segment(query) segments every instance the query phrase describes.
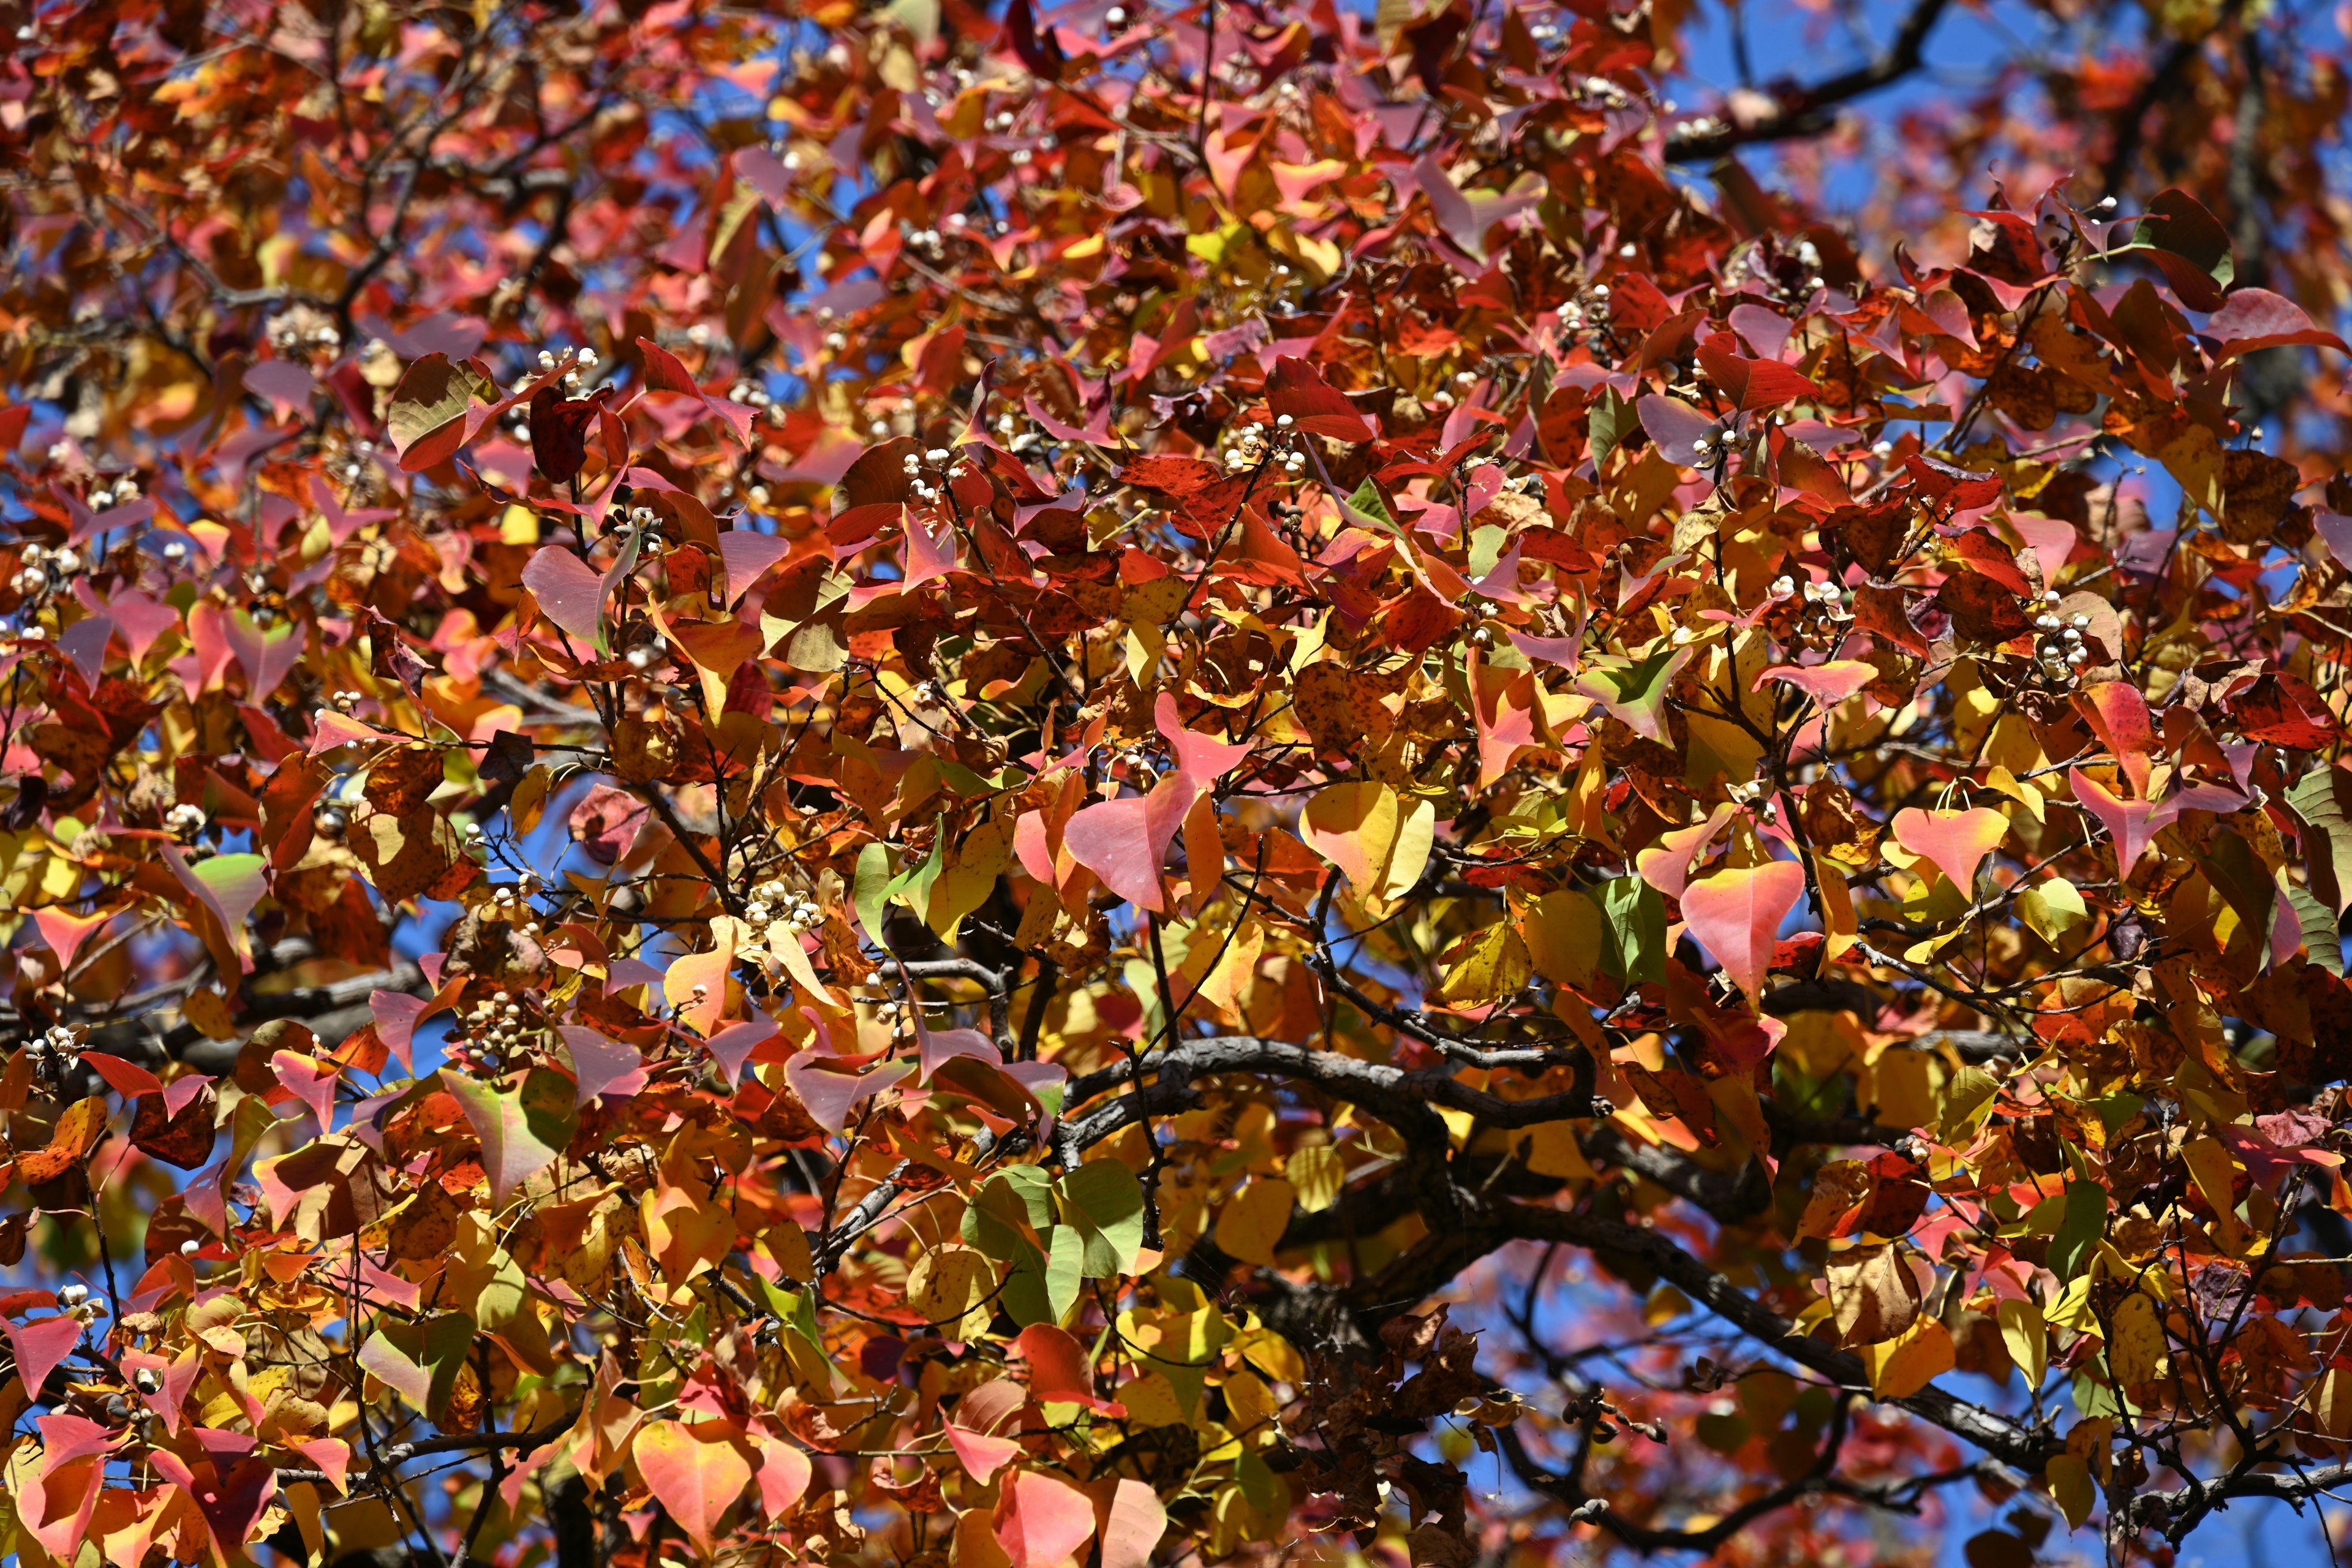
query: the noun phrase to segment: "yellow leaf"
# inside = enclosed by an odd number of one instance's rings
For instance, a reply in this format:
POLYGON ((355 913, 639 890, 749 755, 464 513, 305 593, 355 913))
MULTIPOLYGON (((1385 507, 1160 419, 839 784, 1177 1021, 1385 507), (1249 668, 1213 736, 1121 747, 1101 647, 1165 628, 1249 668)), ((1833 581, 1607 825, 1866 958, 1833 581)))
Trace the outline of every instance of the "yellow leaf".
POLYGON ((2227 1212, 2234 1207, 2233 1190, 2234 1165, 2228 1152, 2215 1138, 2200 1137, 2186 1142, 2179 1152, 2202 1196, 2218 1212, 2227 1212))
POLYGON ((1235 1025, 1243 1025, 1245 1004, 1255 981, 1265 943, 1265 930, 1255 919, 1244 920, 1199 987, 1199 997, 1235 1025))
POLYGON ((1267 1377, 1278 1382, 1301 1383, 1306 1377, 1305 1363, 1298 1351, 1283 1336, 1267 1328, 1255 1327, 1236 1336, 1234 1344, 1244 1359, 1267 1377))
POLYGON ((1408 806, 1388 784, 1357 780, 1326 787, 1312 797, 1303 812, 1299 828, 1301 839, 1345 875, 1351 889, 1372 913, 1386 913, 1386 903, 1416 884, 1425 868, 1433 841, 1434 805, 1420 800, 1408 806))
POLYGON ((2003 1342, 2012 1362, 2022 1371, 2030 1386, 2038 1386, 2047 1373, 2048 1331, 2038 1305, 2023 1298, 2000 1301, 1998 1309, 1998 1320, 2003 1342))
POLYGON ((1858 940, 1858 923, 1843 869, 1818 852, 1811 857, 1820 891, 1824 935, 1824 950, 1820 960, 1824 965, 1833 962, 1858 940))
POLYGON ((907 1300, 908 1308, 951 1340, 973 1340, 986 1331, 990 1315, 989 1303, 997 1283, 992 1265, 978 1249, 949 1244, 925 1250, 908 1275, 907 1300))
POLYGON ((2121 1300, 2109 1317, 2112 1337, 2107 1347, 2110 1371, 2119 1387, 2129 1388, 2162 1375, 2168 1348, 2156 1304, 2146 1295, 2136 1291, 2121 1300))
POLYGON ((1288 1224, 1297 1192, 1289 1182, 1276 1177, 1255 1177, 1219 1211, 1213 1235, 1217 1247, 1237 1261, 1269 1266, 1275 1262, 1275 1251, 1288 1224))
POLYGON ((1536 895, 1516 908, 1519 930, 1536 971, 1560 984, 1580 991, 1590 985, 1600 963, 1606 939, 1606 920, 1597 902, 1579 890, 1564 889, 1536 895))
POLYGON ((1932 1059, 1926 1052, 1897 1048, 1885 1051, 1873 1067, 1877 1103, 1876 1118, 1882 1125, 1913 1128, 1929 1125, 1937 1119, 1938 1108, 1931 1074, 1932 1059))
POLYGON ((1461 938, 1450 947, 1442 961, 1446 966, 1435 998, 1451 1008, 1486 1007, 1515 994, 1527 984, 1530 971, 1527 947, 1508 923, 1499 922, 1461 938))
POLYGON ((1870 1375, 1874 1394, 1880 1399, 1898 1399, 1920 1391, 1937 1376, 1955 1367, 1955 1346, 1949 1333, 1938 1319, 1922 1316, 1898 1339, 1867 1347, 1861 1352, 1870 1375))
POLYGON ((2071 933, 2088 925, 2091 918, 2086 903, 2073 883, 2062 878, 2053 878, 2030 887, 2018 900, 2018 911, 2023 922, 2045 943, 2055 948, 2071 933))
POLYGON ((1533 1174, 1579 1181, 1597 1180, 1597 1173, 1583 1155, 1573 1122, 1563 1121, 1538 1124, 1527 1132, 1525 1163, 1533 1174))
POLYGON ((2088 1466, 2083 1458, 2071 1454, 2053 1457, 2047 1464, 2045 1474, 2050 1494, 2064 1514, 2071 1528, 2079 1528, 2089 1517, 2095 1501, 2095 1490, 2088 1466))
POLYGON ((1302 1212, 1312 1214, 1327 1210, 1337 1201, 1345 1183, 1345 1163, 1339 1151, 1327 1143, 1300 1148, 1287 1158, 1285 1174, 1295 1189, 1297 1205, 1302 1212))

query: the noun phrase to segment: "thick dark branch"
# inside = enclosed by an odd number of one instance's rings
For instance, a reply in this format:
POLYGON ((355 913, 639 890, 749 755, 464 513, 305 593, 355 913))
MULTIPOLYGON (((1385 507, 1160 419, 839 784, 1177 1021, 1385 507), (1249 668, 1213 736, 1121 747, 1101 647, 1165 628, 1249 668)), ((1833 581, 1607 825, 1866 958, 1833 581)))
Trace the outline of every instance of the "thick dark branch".
MULTIPOLYGON (((1515 1205, 1500 1206, 1487 1216, 1501 1233, 1524 1238, 1564 1242, 1635 1260, 1759 1342, 1845 1388, 1869 1394, 1870 1379, 1859 1358, 1798 1331, 1794 1324, 1741 1290, 1658 1230, 1559 1210, 1515 1205)), ((2027 1473, 2036 1473, 2055 1446, 2053 1437, 2031 1430, 2004 1416, 1931 1387, 1892 1402, 2027 1473)))
POLYGON ((1739 146, 1777 142, 1819 134, 1831 127, 1838 106, 1887 86, 1917 69, 1922 64, 1924 46, 1949 0, 1916 0, 1889 47, 1867 63, 1810 87, 1784 91, 1775 110, 1744 123, 1727 124, 1717 120, 1692 122, 1693 128, 1669 133, 1664 153, 1671 163, 1705 163, 1724 157, 1739 146))

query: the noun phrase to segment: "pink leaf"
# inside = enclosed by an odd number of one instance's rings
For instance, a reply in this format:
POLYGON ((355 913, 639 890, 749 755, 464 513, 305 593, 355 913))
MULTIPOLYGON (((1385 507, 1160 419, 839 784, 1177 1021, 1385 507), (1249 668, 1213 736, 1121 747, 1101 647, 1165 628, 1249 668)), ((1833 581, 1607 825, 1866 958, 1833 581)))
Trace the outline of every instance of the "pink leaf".
POLYGON ((2158 809, 2146 800, 2124 800, 2113 795, 2079 767, 2069 770, 2075 800, 2101 822, 2116 847, 2118 877, 2128 876, 2156 836, 2177 814, 2168 811, 2157 821, 2158 809))
POLYGON ((1681 900, 1683 914, 1693 935, 1718 960, 1727 976, 1754 1002, 1761 998, 1780 925, 1805 892, 1802 867, 1792 861, 1778 861, 1762 867, 1721 871, 1685 889, 1681 900))
POLYGON ((314 1467, 325 1475, 339 1493, 348 1495, 347 1475, 351 1452, 350 1446, 341 1440, 330 1437, 294 1441, 289 1446, 311 1460, 314 1467))
POLYGON ((985 1487, 1003 1466, 1020 1457, 1023 1451, 1021 1444, 1013 1438, 987 1436, 969 1429, 950 1420, 944 1424, 944 1430, 952 1449, 966 1470, 977 1483, 985 1487))
POLYGON ((1934 863, 1965 896, 1972 898, 1978 870, 1983 860, 2007 836, 2009 823, 2003 813, 1985 806, 1961 811, 1929 811, 1910 807, 1896 813, 1892 822, 1894 836, 1904 848, 1934 863))
POLYGON ((1655 845, 1642 849, 1636 857, 1636 873, 1667 898, 1679 899, 1686 889, 1693 863, 1736 813, 1738 808, 1727 804, 1718 806, 1701 823, 1663 834, 1655 845))
POLYGON ((1797 688, 1823 709, 1832 708, 1853 697, 1879 677, 1875 667, 1861 660, 1835 660, 1811 667, 1784 666, 1765 670, 1758 679, 1755 689, 1759 689, 1765 681, 1780 681, 1797 688))
POLYGON ((25 1324, 9 1321, 4 1325, 28 1398, 37 1399, 48 1373, 79 1344, 84 1326, 78 1317, 63 1315, 25 1324))
POLYGON ((770 1521, 777 1520, 795 1507, 806 1492, 814 1475, 812 1464, 806 1454, 790 1443, 754 1431, 749 1437, 761 1460, 757 1477, 763 1512, 770 1521))
POLYGON ((790 550, 790 542, 775 536, 740 528, 719 535, 720 558, 725 570, 727 591, 730 601, 740 600, 762 574, 790 550))
POLYGON ((1143 910, 1163 910, 1159 870, 1197 790, 1180 773, 1162 778, 1150 795, 1098 803, 1074 814, 1065 830, 1064 843, 1076 861, 1093 870, 1108 889, 1143 910))
POLYGON ((434 1009, 430 1000, 377 989, 370 994, 369 1005, 379 1039, 405 1071, 413 1072, 412 1048, 414 1030, 419 1022, 434 1009))
POLYGON ((975 1029, 961 1027, 938 1031, 929 1030, 922 1022, 920 1007, 914 1008, 920 1067, 919 1081, 927 1082, 943 1063, 959 1057, 973 1058, 992 1066, 1001 1066, 1003 1059, 1003 1052, 992 1040, 975 1029))
POLYGON ((703 1044, 718 1062, 730 1088, 739 1083, 744 1064, 757 1047, 780 1035, 779 1026, 771 1019, 762 1016, 731 1025, 712 1036, 703 1044))
POLYGON ((120 911, 112 910, 102 910, 88 916, 77 916, 62 909, 51 906, 32 910, 33 919, 44 942, 56 953, 61 966, 69 971, 80 947, 120 911))
POLYGON ((602 609, 605 589, 603 579, 569 549, 552 546, 539 550, 522 570, 521 577, 548 619, 576 638, 594 645, 601 634, 602 609))
POLYGON ((1155 705, 1156 728, 1173 748, 1177 760, 1177 772, 1201 790, 1208 787, 1247 756, 1252 748, 1251 742, 1230 742, 1220 741, 1206 733, 1184 728, 1172 695, 1163 689, 1155 705))
POLYGON ((1150 1568, 1166 1527, 1166 1513, 1159 1496, 1148 1483, 1124 1477, 1118 1481, 1100 1525, 1100 1568, 1150 1568))
POLYGON ((306 1103, 318 1120, 321 1134, 331 1131, 336 1085, 341 1072, 341 1064, 331 1061, 321 1061, 289 1050, 275 1051, 269 1061, 279 1084, 306 1103))
POLYGON ((2227 361, 2266 348, 2294 344, 2330 347, 2341 353, 2352 353, 2339 336, 2317 328, 2301 306, 2275 293, 2255 287, 2238 288, 2208 320, 2205 331, 2221 343, 2221 361, 2227 361))
POLYGON ((616 1098, 626 1098, 644 1087, 646 1080, 640 1052, 635 1047, 611 1039, 592 1028, 569 1025, 557 1029, 572 1064, 578 1104, 584 1105, 600 1095, 610 1092, 616 1098))
POLYGON ((913 1062, 902 1061, 887 1064, 861 1076, 819 1068, 803 1053, 785 1064, 784 1072, 788 1083, 814 1120, 829 1133, 841 1134, 856 1105, 867 1097, 892 1085, 916 1069, 913 1062))
POLYGON ((1015 1568, 1054 1568, 1072 1558, 1094 1535, 1095 1524, 1092 1503, 1083 1491, 1037 1471, 1020 1471, 1005 1481, 997 1513, 996 1538, 1015 1568))
POLYGON ((313 714, 313 732, 307 748, 307 754, 315 757, 345 744, 378 742, 383 738, 383 732, 359 721, 330 710, 313 714))
POLYGON ((958 566, 958 541, 952 523, 944 524, 936 536, 910 514, 905 524, 904 574, 898 588, 902 593, 950 574, 958 566))

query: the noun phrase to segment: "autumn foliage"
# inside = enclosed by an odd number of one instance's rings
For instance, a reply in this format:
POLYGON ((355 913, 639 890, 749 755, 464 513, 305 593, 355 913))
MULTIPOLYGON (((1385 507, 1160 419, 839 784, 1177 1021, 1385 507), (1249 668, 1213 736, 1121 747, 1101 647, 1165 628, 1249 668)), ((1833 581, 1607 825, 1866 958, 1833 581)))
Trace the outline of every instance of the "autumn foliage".
POLYGON ((1919 0, 1857 71, 1666 103, 1707 14, 1661 3, 1108 5, 714 7, 624 0, 132 0, 26 12, 1 72, 0 910, 5 960, 0 1548, 28 1567, 250 1563, 1151 1568, 1241 1559, 1451 1568, 1669 1551, 1741 1563, 1949 1562, 1956 1521, 1972 1568, 2159 1561, 2232 1500, 2315 1506, 2352 1479, 2348 1281, 2352 768, 2342 760, 2352 594, 2337 63, 2263 7, 2053 7, 2064 48, 1872 122, 1864 96, 1915 77, 1946 7, 1919 0))

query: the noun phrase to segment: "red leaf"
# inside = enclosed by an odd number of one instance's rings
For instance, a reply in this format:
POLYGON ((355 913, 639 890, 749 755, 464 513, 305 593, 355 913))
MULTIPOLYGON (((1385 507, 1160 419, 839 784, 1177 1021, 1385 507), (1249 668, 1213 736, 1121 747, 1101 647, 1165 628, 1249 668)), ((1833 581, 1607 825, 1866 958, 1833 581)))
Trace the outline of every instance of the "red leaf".
POLYGON ((129 1099, 146 1094, 162 1094, 163 1086, 154 1074, 143 1067, 110 1054, 85 1051, 80 1059, 99 1073, 116 1092, 129 1099))
POLYGON ((1139 458, 1121 468, 1117 477, 1120 482, 1177 497, 1192 495, 1217 482, 1223 477, 1221 468, 1204 459, 1171 454, 1159 454, 1139 458))
POLYGON ((1360 442, 1372 439, 1376 432, 1339 391, 1329 385, 1318 368, 1304 359, 1286 356, 1278 359, 1266 390, 1268 407, 1275 416, 1290 416, 1302 432, 1343 441, 1360 442))
POLYGON ((2145 698, 2136 686, 2119 680, 2095 684, 2078 694, 2077 701, 2130 782, 2136 793, 2143 798, 2148 796, 2152 753, 2157 746, 2154 727, 2145 698))
POLYGON ((1914 454, 1905 460, 1918 493, 1928 500, 1950 500, 1953 510, 1967 510, 1990 504, 2001 492, 2002 481, 1999 474, 1980 474, 1966 470, 1923 454, 1914 454))
POLYGON ((1718 960, 1727 976, 1754 1002, 1761 997, 1780 925, 1805 892, 1804 870, 1794 861, 1777 861, 1759 868, 1721 871, 1687 888, 1681 898, 1682 911, 1692 934, 1718 960))
POLYGON ((1819 385, 1792 368, 1778 361, 1749 358, 1738 353, 1738 340, 1728 333, 1717 333, 1706 340, 1697 350, 1698 362, 1711 378, 1732 397, 1739 410, 1751 411, 1771 408, 1822 393, 1819 385))
POLYGON ((997 1513, 996 1539, 1011 1560, 1012 1568, 1055 1568, 1075 1555, 1095 1533, 1094 1510, 1087 1495, 1064 1482, 1033 1470, 1013 1474, 1004 1485, 997 1513))
POLYGON ((1104 1413, 1124 1414, 1121 1405, 1099 1399, 1095 1393, 1090 1362, 1084 1346, 1071 1334, 1050 1323, 1037 1323, 1024 1329, 1014 1343, 1014 1352, 1025 1363, 1031 1398, 1040 1403, 1080 1404, 1104 1413))
POLYGON ((690 1426, 665 1419, 647 1425, 635 1435, 633 1451, 636 1466, 650 1490, 706 1557, 714 1555, 718 1523, 751 1485, 755 1472, 739 1445, 740 1434, 730 1423, 709 1420, 690 1426))
POLYGON ((705 395, 691 374, 676 356, 652 341, 641 336, 635 342, 645 362, 646 388, 649 391, 674 392, 704 400, 705 395))
POLYGON ((556 485, 566 485, 578 474, 585 460, 585 432, 614 389, 608 385, 600 387, 587 399, 569 399, 551 388, 540 391, 529 403, 530 434, 534 460, 542 474, 556 485))

